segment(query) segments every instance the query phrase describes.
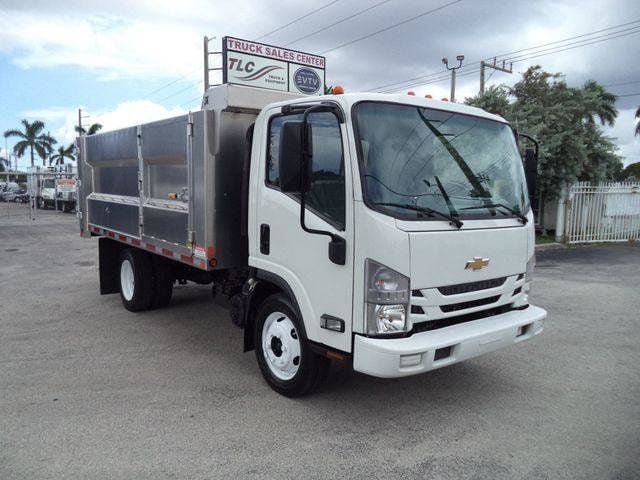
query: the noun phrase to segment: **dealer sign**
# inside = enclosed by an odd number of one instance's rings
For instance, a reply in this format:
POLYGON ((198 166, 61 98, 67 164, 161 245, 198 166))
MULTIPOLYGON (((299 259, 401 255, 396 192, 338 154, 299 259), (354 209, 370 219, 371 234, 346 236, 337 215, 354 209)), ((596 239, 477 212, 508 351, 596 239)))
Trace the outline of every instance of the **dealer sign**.
POLYGON ((223 82, 309 95, 324 95, 325 77, 325 58, 320 56, 240 39, 232 37, 223 37, 223 60, 225 64, 223 71, 223 82))

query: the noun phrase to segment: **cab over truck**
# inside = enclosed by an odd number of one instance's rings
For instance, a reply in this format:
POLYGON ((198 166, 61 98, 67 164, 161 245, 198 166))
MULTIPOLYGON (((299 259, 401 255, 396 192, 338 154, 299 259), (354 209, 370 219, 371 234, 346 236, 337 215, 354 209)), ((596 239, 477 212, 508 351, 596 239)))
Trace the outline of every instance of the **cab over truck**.
POLYGON ((126 309, 136 312, 167 306, 175 281, 213 284, 218 293, 230 296, 232 322, 244 330, 244 351, 254 350, 264 378, 274 390, 289 397, 311 392, 325 376, 332 360, 351 361, 354 370, 378 377, 397 377, 423 373, 530 339, 542 332, 546 311, 529 303, 528 295, 534 263, 534 227, 524 170, 513 130, 504 119, 470 106, 409 96, 370 93, 310 96, 225 84, 206 91, 202 110, 175 118, 79 138, 79 217, 83 236, 99 236, 100 293, 119 294, 126 309))

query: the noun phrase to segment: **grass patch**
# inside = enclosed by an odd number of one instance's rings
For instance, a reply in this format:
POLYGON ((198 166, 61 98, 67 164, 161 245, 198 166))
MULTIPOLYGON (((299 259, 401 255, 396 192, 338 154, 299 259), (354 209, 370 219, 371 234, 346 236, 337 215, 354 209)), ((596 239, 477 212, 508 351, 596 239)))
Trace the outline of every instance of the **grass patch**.
POLYGON ((548 235, 536 235, 535 241, 536 245, 555 243, 555 237, 547 234, 548 235))

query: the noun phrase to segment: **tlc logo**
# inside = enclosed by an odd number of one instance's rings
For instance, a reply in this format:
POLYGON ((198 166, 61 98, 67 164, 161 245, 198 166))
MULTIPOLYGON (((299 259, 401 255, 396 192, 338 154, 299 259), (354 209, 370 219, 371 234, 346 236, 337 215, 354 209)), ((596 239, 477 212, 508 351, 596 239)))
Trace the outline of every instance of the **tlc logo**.
POLYGON ((243 64, 243 60, 235 58, 229 58, 229 70, 235 70, 241 72, 251 73, 254 71, 255 63, 251 61, 244 63, 243 64))

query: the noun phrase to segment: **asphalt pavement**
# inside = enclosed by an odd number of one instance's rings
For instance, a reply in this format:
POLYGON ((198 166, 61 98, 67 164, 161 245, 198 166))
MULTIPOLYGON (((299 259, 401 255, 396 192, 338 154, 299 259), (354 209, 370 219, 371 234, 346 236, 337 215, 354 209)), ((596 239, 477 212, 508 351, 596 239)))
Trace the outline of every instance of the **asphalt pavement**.
POLYGON ((0 479, 134 479, 305 478, 544 479, 636 479, 640 470, 640 246, 629 244, 539 250, 532 301, 550 312, 544 332, 532 341, 416 377, 385 381, 355 373, 346 366, 335 366, 328 384, 312 396, 290 400, 275 393, 264 383, 252 353, 242 354, 242 332, 231 324, 226 309, 213 303, 208 286, 178 286, 167 309, 135 314, 124 310, 117 295, 98 295, 97 240, 79 238, 75 216, 49 211, 32 221, 25 216, 0 216, 0 479))

